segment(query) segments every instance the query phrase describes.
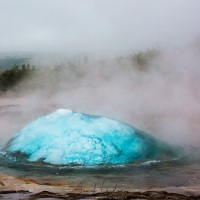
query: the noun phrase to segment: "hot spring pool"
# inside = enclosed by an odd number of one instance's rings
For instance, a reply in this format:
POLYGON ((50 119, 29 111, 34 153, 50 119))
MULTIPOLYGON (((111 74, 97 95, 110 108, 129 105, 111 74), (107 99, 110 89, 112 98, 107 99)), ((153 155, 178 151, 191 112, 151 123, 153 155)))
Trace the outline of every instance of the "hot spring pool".
POLYGON ((52 113, 45 116, 40 117, 16 133, 16 134, 4 148, 5 154, 12 159, 17 159, 19 163, 21 161, 31 162, 38 162, 55 165, 89 166, 131 163, 137 161, 161 159, 176 158, 181 151, 178 147, 174 147, 150 135, 128 125, 118 121, 104 117, 96 116, 74 112, 70 110, 60 109, 52 113))
POLYGON ((88 186, 101 188, 103 183, 104 190, 116 187, 116 183, 118 189, 125 190, 170 187, 191 187, 200 185, 200 166, 199 151, 195 148, 187 151, 182 148, 172 146, 152 136, 121 122, 112 119, 79 113, 74 112, 70 110, 60 109, 48 115, 40 117, 16 133, 16 135, 1 149, 0 160, 0 172, 14 177, 31 179, 36 181, 41 184, 72 184, 72 188, 81 183, 88 186))

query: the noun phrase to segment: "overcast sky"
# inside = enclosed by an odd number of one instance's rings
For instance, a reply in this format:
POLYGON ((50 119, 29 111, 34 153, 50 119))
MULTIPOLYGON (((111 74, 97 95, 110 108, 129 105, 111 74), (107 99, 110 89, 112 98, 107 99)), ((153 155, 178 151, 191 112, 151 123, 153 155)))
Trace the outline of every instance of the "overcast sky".
POLYGON ((125 54, 142 49, 154 47, 160 47, 174 45, 185 45, 200 36, 200 0, 27 0, 0 0, 0 52, 37 52, 78 55, 83 54, 93 55, 120 54, 125 54))

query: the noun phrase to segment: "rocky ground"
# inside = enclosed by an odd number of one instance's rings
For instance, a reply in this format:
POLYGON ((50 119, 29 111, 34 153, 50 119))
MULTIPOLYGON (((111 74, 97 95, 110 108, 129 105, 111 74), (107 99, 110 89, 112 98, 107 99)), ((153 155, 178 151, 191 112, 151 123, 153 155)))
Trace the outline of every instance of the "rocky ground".
POLYGON ((40 183, 35 180, 4 175, 5 174, 0 174, 0 199, 4 200, 8 199, 13 200, 31 200, 42 199, 44 200, 67 199, 125 199, 158 200, 156 199, 167 200, 195 200, 200 199, 200 186, 190 187, 181 187, 155 188, 139 190, 137 189, 132 189, 131 191, 127 191, 115 188, 110 189, 106 187, 105 189, 94 187, 90 187, 86 185, 82 185, 78 184, 76 186, 72 186, 70 183, 65 185, 61 184, 51 184, 47 182, 40 183))
POLYGON ((0 198, 3 199, 17 199, 30 200, 43 199, 47 200, 62 199, 69 199, 67 200, 73 199, 77 200, 84 199, 90 200, 91 199, 105 199, 110 200, 114 199, 121 200, 127 199, 156 200, 198 200, 200 199, 200 195, 196 196, 188 196, 176 193, 169 193, 165 191, 154 191, 138 192, 118 191, 114 192, 86 193, 74 193, 76 192, 63 194, 48 192, 50 191, 44 191, 37 193, 32 193, 28 191, 22 190, 17 191, 13 190, 8 190, 10 191, 0 191, 0 198))

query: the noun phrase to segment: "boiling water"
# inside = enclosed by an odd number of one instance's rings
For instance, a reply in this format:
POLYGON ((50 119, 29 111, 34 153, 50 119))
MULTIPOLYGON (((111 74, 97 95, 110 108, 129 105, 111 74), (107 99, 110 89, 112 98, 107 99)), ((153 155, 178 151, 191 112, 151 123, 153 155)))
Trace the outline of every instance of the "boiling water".
POLYGON ((41 184, 44 183, 53 184, 68 184, 75 188, 79 184, 86 185, 92 187, 103 187, 105 191, 106 188, 116 188, 123 190, 154 188, 170 187, 193 186, 200 185, 200 159, 198 159, 198 153, 192 157, 190 155, 180 158, 168 160, 154 160, 144 161, 122 165, 108 165, 92 167, 62 166, 57 166, 45 165, 38 163, 26 163, 16 161, 8 158, 1 153, 0 166, 0 171, 8 175, 23 178, 29 178, 35 180, 41 184))
MULTIPOLYGON (((116 165, 101 165, 88 167, 74 166, 51 165, 39 163, 34 163, 12 159, 6 156, 3 151, 0 154, 0 172, 4 174, 21 178, 26 178, 35 180, 39 183, 43 184, 62 184, 71 185, 73 190, 79 184, 86 185, 92 188, 96 187, 105 190, 108 188, 114 189, 125 190, 138 189, 174 187, 189 186, 200 186, 200 167, 199 150, 195 148, 192 148, 180 156, 173 158, 154 159, 137 161, 131 163, 116 165)), ((5 110, 2 109, 1 116, 1 124, 6 124, 4 119, 9 120, 12 122, 17 122, 18 118, 22 118, 25 124, 27 119, 21 117, 21 110, 18 106, 11 109, 10 107, 5 110), (20 110, 20 112, 16 111, 20 110)), ((11 129, 19 129, 18 126, 11 129)), ((31 117, 35 120, 35 115, 31 117)), ((7 126, 3 132, 6 132, 7 126)))

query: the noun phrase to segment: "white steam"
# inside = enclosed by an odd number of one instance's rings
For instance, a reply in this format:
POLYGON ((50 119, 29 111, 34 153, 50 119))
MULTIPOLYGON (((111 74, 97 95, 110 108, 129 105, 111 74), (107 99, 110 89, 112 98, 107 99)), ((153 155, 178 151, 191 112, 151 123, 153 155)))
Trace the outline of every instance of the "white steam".
POLYGON ((196 145, 200 145, 200 108, 199 104, 200 98, 199 88, 200 82, 200 67, 199 47, 192 46, 185 48, 170 49, 163 51, 153 59, 148 62, 146 69, 140 70, 137 65, 128 57, 123 57, 118 59, 99 61, 95 60, 81 61, 77 61, 75 65, 64 63, 64 67, 57 68, 57 71, 44 68, 30 78, 21 83, 19 87, 0 98, 0 121, 1 124, 0 137, 2 145, 18 130, 28 123, 35 119, 40 115, 48 113, 60 108, 65 108, 80 112, 114 118, 151 133, 169 142, 181 144, 196 145))

